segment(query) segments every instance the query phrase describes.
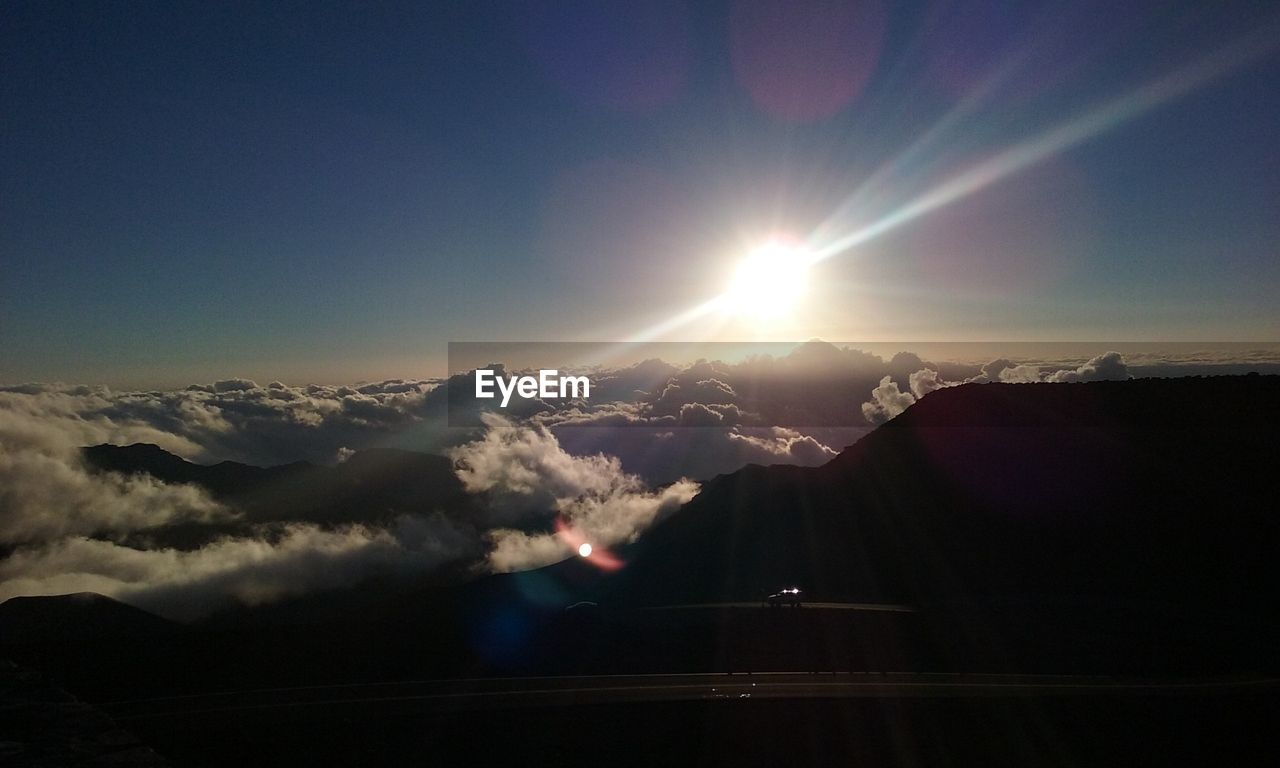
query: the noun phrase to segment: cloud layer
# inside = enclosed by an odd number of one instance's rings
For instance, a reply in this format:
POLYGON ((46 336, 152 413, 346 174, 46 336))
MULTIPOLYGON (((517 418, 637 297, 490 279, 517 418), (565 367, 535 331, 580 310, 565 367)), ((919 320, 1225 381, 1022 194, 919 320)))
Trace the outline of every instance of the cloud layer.
MULTIPOLYGON (((651 523, 694 496, 698 484, 683 480, 653 491, 637 476, 624 472, 615 456, 570 456, 545 425, 517 425, 489 415, 482 436, 453 450, 459 476, 468 491, 484 499, 480 518, 459 518, 459 510, 401 516, 389 525, 260 524, 244 535, 221 536, 194 549, 146 548, 129 535, 177 524, 199 525, 236 520, 239 515, 194 485, 167 485, 146 475, 130 476, 92 471, 81 459, 81 444, 146 440, 203 456, 186 435, 199 434, 211 411, 199 407, 182 435, 164 431, 140 419, 109 416, 106 392, 34 388, 0 394, 0 545, 9 553, 0 563, 0 598, 93 590, 178 619, 192 619, 235 603, 253 605, 359 582, 376 575, 413 576, 459 560, 502 571, 548 564, 572 554, 555 529, 566 524, 603 548, 633 539, 651 523)), ((218 382, 207 389, 253 395, 261 390, 247 381, 218 382)), ((194 400, 181 395, 168 401, 187 408, 194 400)), ((167 398, 122 398, 160 403, 167 398)))
POLYGON ((19 549, 0 563, 0 600, 17 595, 59 594, 86 591, 102 593, 179 620, 194 619, 234 603, 256 605, 317 590, 348 585, 375 575, 426 572, 474 548, 467 534, 442 517, 405 517, 389 529, 373 529, 356 525, 331 531, 309 524, 289 525, 271 535, 222 539, 193 551, 137 549, 98 539, 71 536, 37 547, 19 549))
MULTIPOLYGON (((605 550, 630 541, 698 493, 697 481, 752 463, 818 465, 932 391, 967 382, 1076 382, 1125 379, 1133 369, 1116 351, 1071 361, 997 359, 986 364, 930 363, 911 353, 883 357, 813 342, 783 358, 753 358, 733 365, 706 360, 681 368, 654 360, 597 375, 599 397, 560 405, 536 403, 515 418, 481 414, 474 429, 445 429, 448 387, 437 380, 394 380, 351 386, 266 384, 236 377, 174 391, 114 392, 104 387, 34 384, 0 387, 0 597, 88 590, 105 593, 172 616, 188 619, 233 603, 255 604, 352 583, 377 575, 415 575, 455 562, 498 571, 537 567, 572 555, 577 541, 605 550), (92 471, 82 463, 80 447, 102 443, 127 444, 145 442, 203 464, 230 459, 265 466, 305 459, 336 464, 369 447, 394 446, 447 453, 474 504, 464 510, 424 510, 375 525, 338 525, 309 521, 249 525, 240 512, 197 487, 92 471), (182 550, 156 545, 147 533, 175 526, 206 526, 202 546, 182 550)), ((1195 373, 1231 362, 1204 352, 1187 363, 1195 373)), ((1146 370, 1177 371, 1178 360, 1145 359, 1146 370)))
POLYGON ((979 374, 960 381, 944 381, 936 368, 923 368, 908 375, 909 391, 902 391, 890 376, 885 376, 871 392, 871 399, 862 404, 861 409, 867 421, 873 424, 881 424, 895 417, 916 401, 932 391, 965 383, 985 383, 995 381, 1010 383, 1029 383, 1044 382, 1061 383, 1118 380, 1125 380, 1131 376, 1122 354, 1112 351, 1092 358, 1075 368, 1056 368, 1032 364, 1016 364, 1007 359, 997 359, 983 366, 979 374))
POLYGON ((145 476, 129 477, 88 473, 80 462, 79 446, 108 441, 130 442, 156 440, 177 448, 189 447, 182 439, 144 424, 118 423, 101 416, 85 418, 77 413, 78 395, 59 393, 24 394, 0 391, 0 546, 47 540, 70 535, 112 534, 157 527, 177 522, 210 522, 233 515, 197 487, 169 486, 145 476))
POLYGON ((488 493, 495 508, 505 510, 503 521, 513 526, 493 528, 487 535, 493 547, 487 560, 495 571, 521 570, 554 562, 573 554, 574 544, 548 527, 553 521, 598 548, 632 541, 656 520, 680 507, 697 493, 698 485, 683 478, 658 490, 650 490, 638 476, 623 472, 619 459, 605 455, 571 456, 561 447, 556 437, 545 427, 519 427, 498 416, 485 415, 489 429, 484 438, 451 451, 457 464, 459 476, 470 491, 488 493))

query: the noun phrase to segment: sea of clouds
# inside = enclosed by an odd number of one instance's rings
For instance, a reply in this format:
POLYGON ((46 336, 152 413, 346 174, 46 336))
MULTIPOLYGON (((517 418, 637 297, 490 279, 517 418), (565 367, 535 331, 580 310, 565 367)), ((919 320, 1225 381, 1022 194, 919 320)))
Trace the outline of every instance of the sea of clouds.
MULTIPOLYGON (((996 382, 1080 382, 1127 379, 1134 371, 1116 351, 1077 361, 991 361, 985 364, 929 363, 908 352, 886 359, 852 349, 810 343, 789 356, 732 363, 702 361, 682 367, 651 361, 598 375, 602 397, 560 404, 539 403, 519 414, 484 413, 475 428, 450 428, 446 415, 448 386, 467 385, 466 376, 444 380, 391 380, 350 386, 265 384, 233 378, 171 391, 119 392, 100 386, 29 384, 0 387, 0 598, 93 590, 180 619, 196 618, 231 603, 258 604, 350 584, 375 576, 425 574, 448 564, 496 572, 538 567, 572 555, 573 550, 556 530, 567 526, 601 547, 628 543, 693 497, 703 481, 750 463, 818 465, 932 391, 957 385, 996 382), (386 525, 332 525, 297 520, 216 538, 194 549, 146 546, 136 534, 175 525, 211 525, 241 518, 242 512, 195 486, 97 471, 85 464, 80 448, 100 444, 151 443, 197 464, 231 460, 263 466, 299 461, 333 465, 366 448, 391 446, 448 455, 463 486, 484 508, 470 519, 454 510, 424 509, 407 512, 386 525)), ((1177 368, 1176 361, 1160 360, 1163 374, 1177 368)))

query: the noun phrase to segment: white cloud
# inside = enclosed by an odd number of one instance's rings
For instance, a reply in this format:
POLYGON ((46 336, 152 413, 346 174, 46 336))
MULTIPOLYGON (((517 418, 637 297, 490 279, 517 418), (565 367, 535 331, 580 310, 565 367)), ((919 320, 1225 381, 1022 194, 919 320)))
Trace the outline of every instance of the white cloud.
POLYGON ((749 446, 751 450, 742 454, 747 461, 764 464, 779 463, 791 463, 803 466, 811 466, 823 463, 835 457, 838 453, 811 436, 802 434, 794 430, 778 427, 768 429, 769 435, 746 434, 734 431, 727 434, 727 438, 732 443, 749 446))
POLYGON ((533 569, 565 559, 573 554, 572 549, 565 541, 555 535, 544 533, 532 534, 511 529, 498 529, 489 533, 488 537, 491 547, 488 557, 488 565, 494 572, 503 573, 533 569))
POLYGON ((457 474, 470 492, 496 491, 529 496, 544 491, 557 499, 588 494, 606 494, 628 481, 617 459, 601 454, 583 457, 573 456, 562 450, 553 434, 544 427, 519 427, 498 415, 487 413, 481 417, 488 428, 482 439, 453 449, 449 453, 458 465, 457 474))
POLYGON ((1004 367, 999 373, 999 381, 1006 383, 1033 383, 1042 381, 1041 373, 1041 369, 1038 365, 1026 364, 1004 367))
MULTIPOLYGON (((1007 360, 996 361, 1001 364, 997 374, 999 381, 1007 383, 1064 382, 1080 382, 1114 380, 1124 380, 1129 378, 1128 366, 1123 356, 1118 352, 1110 351, 1092 358, 1075 368, 1061 368, 1062 363, 1058 363, 1056 369, 1054 365, 1028 363, 1016 365, 1007 360)), ((997 366, 994 362, 987 367, 997 366)))
MULTIPOLYGON (((258 602, 356 581, 380 569, 425 569, 459 556, 483 558, 494 571, 536 567, 572 554, 551 529, 556 521, 603 547, 628 542, 697 493, 698 485, 681 477, 691 467, 714 474, 751 462, 819 465, 837 453, 812 435, 778 427, 742 425, 757 417, 738 408, 756 379, 794 382, 835 369, 868 386, 882 375, 860 412, 874 425, 885 422, 931 391, 955 384, 911 355, 898 355, 889 363, 862 353, 814 344, 791 358, 755 360, 732 366, 702 362, 686 369, 646 401, 581 403, 521 425, 488 415, 480 438, 452 450, 460 480, 488 509, 479 520, 407 517, 387 528, 327 528, 302 524, 219 540, 192 551, 126 548, 127 534, 177 523, 224 521, 235 514, 197 488, 85 470, 79 448, 99 443, 152 443, 188 459, 207 462, 229 458, 262 465, 298 460, 335 461, 427 420, 430 407, 444 402, 433 381, 394 380, 349 386, 267 384, 233 378, 170 392, 114 392, 105 387, 29 384, 0 388, 0 544, 16 547, 0 565, 0 596, 92 589, 174 614, 204 611, 228 599, 258 602), (651 488, 634 472, 657 456, 666 486, 651 488), (669 431, 682 420, 716 427, 669 431), (909 391, 901 391, 886 369, 909 381, 909 391), (655 452, 658 430, 667 435, 655 452), (571 453, 562 442, 572 432, 571 453)), ((1086 381, 1127 378, 1129 369, 1121 355, 1110 351, 1085 362, 1022 364, 1001 360, 949 374, 967 381, 1086 381)), ((848 394, 833 389, 811 415, 828 417, 837 406, 849 414, 848 394)), ((787 406, 796 388, 787 385, 774 393, 787 406)), ((629 379, 618 387, 634 391, 629 379)))
POLYGON ((637 476, 624 472, 617 458, 600 454, 584 457, 567 454, 548 428, 519 426, 490 413, 483 417, 488 429, 483 438, 451 450, 459 476, 470 491, 488 493, 492 504, 506 507, 508 522, 523 524, 521 530, 503 527, 491 532, 490 568, 502 571, 546 565, 570 555, 570 549, 546 529, 554 518, 595 544, 608 546, 634 540, 644 529, 696 495, 698 484, 682 479, 659 490, 649 490, 637 476), (545 530, 530 532, 529 527, 540 522, 545 530))
POLYGON ((104 417, 82 418, 67 400, 78 396, 45 392, 36 394, 0 393, 0 544, 40 541, 69 535, 116 534, 179 522, 197 521, 206 522, 228 518, 232 514, 198 488, 180 485, 170 486, 146 476, 127 477, 89 472, 80 461, 79 445, 114 440, 128 443, 147 439, 162 441, 175 448, 183 445, 182 439, 159 432, 144 424, 118 424, 104 417))
POLYGON ((355 526, 332 531, 305 524, 287 526, 276 536, 225 538, 193 551, 170 549, 140 550, 105 541, 80 537, 65 538, 41 546, 19 549, 0 563, 0 600, 17 595, 63 594, 80 591, 98 592, 179 620, 195 619, 233 601, 253 605, 355 582, 379 573, 403 573, 429 570, 468 551, 468 536, 441 516, 401 518, 390 530, 355 526))
POLYGON ((76 447, 103 442, 123 443, 150 442, 190 460, 208 462, 230 459, 258 465, 280 464, 303 459, 319 462, 330 461, 340 447, 365 447, 425 417, 428 399, 437 382, 394 380, 351 387, 320 385, 292 387, 274 381, 265 388, 248 379, 227 379, 207 385, 194 385, 176 391, 114 392, 104 387, 76 387, 32 384, 0 389, 0 412, 26 414, 44 421, 55 420, 76 447))
POLYGON ((925 395, 936 390, 965 383, 988 383, 997 380, 1004 383, 1069 382, 1120 380, 1129 378, 1128 368, 1122 354, 1112 351, 1092 358, 1075 369, 1065 369, 1044 373, 1040 364, 1018 364, 1003 358, 992 361, 983 366, 978 374, 958 382, 944 381, 936 369, 923 368, 909 374, 909 392, 902 392, 890 376, 883 377, 878 386, 873 389, 870 400, 862 404, 863 416, 873 424, 881 424, 896 416, 925 395))
POLYGON ((872 399, 862 404, 862 412, 867 421, 875 425, 882 424, 900 414, 917 399, 909 392, 902 392, 890 376, 884 376, 877 387, 872 392, 872 399))
POLYGON ((1093 358, 1074 370, 1065 370, 1057 371, 1047 376, 1045 380, 1052 382, 1079 382, 1125 380, 1129 378, 1128 367, 1122 355, 1118 352, 1110 351, 1093 358))
POLYGON ((937 370, 925 368, 914 372, 909 375, 909 388, 917 400, 930 392, 940 389, 958 385, 966 382, 949 382, 942 380, 937 370))
POLYGON ((483 550, 477 532, 439 517, 404 517, 385 529, 354 527, 333 530, 310 524, 254 529, 251 534, 219 539, 194 550, 132 548, 120 542, 143 540, 129 535, 179 523, 220 523, 238 516, 195 485, 167 484, 146 476, 89 471, 82 461, 81 447, 101 443, 153 443, 180 455, 201 458, 223 446, 270 436, 303 436, 327 429, 338 435, 357 420, 400 421, 378 412, 407 413, 426 388, 404 382, 367 386, 365 393, 326 387, 288 388, 276 383, 264 389, 246 380, 227 380, 210 386, 174 392, 115 393, 103 387, 31 385, 0 390, 0 543, 13 548, 0 563, 0 597, 88 590, 107 594, 169 615, 189 618, 231 601, 255 603, 354 582, 378 570, 429 569, 448 559, 479 556, 483 550), (352 418, 343 401, 357 399, 363 412, 352 418))

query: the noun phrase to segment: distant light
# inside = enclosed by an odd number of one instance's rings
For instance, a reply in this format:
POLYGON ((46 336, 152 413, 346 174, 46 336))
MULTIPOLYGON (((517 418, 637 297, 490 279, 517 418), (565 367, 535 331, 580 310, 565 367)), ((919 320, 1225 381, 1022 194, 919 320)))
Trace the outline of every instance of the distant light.
POLYGON ((592 554, 593 548, 589 543, 582 543, 578 548, 578 554, 582 557, 588 557, 592 554))
POLYGON ((724 306, 733 313, 763 319, 776 319, 789 313, 803 296, 806 290, 808 267, 813 257, 803 246, 782 241, 772 241, 754 250, 738 266, 723 298, 724 306))

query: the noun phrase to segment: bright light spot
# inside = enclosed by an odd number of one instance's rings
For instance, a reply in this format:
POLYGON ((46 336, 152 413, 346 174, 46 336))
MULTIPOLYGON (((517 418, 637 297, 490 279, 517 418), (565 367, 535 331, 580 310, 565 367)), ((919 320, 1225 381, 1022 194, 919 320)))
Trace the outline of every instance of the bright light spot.
POLYGON ((801 246, 775 241, 754 250, 739 264, 724 298, 728 309, 736 314, 746 315, 761 319, 776 318, 787 314, 805 293, 808 267, 812 261, 811 254, 801 246))
POLYGON ((578 554, 582 557, 589 557, 592 553, 593 549, 591 544, 583 542, 578 548, 578 554))

